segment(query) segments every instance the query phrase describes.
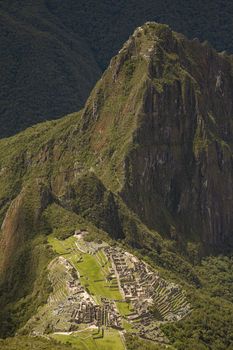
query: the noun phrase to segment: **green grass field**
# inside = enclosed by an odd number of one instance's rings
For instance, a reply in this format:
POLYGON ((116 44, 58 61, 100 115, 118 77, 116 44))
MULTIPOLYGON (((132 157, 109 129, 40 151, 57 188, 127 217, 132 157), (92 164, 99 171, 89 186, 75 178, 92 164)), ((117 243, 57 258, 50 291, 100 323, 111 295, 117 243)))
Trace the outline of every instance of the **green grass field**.
POLYGON ((106 281, 106 277, 107 275, 104 270, 98 262, 95 256, 87 254, 82 254, 82 262, 77 262, 77 256, 73 255, 70 260, 80 273, 82 283, 96 299, 99 303, 101 301, 101 297, 105 297, 109 299, 123 299, 119 291, 117 283, 114 280, 109 282, 106 281))
POLYGON ((130 303, 123 302, 125 303, 120 302, 116 302, 116 305, 120 314, 123 316, 127 316, 128 315, 133 311, 131 307, 130 303))
POLYGON ((52 247, 54 251, 60 255, 66 255, 71 253, 75 248, 75 244, 76 240, 75 237, 72 236, 68 238, 65 240, 59 240, 51 235, 51 236, 48 237, 48 241, 49 243, 52 247))
POLYGON ((101 302, 101 296, 112 300, 116 299, 118 300, 122 300, 122 296, 119 290, 118 285, 116 279, 109 281, 105 280, 109 273, 109 269, 111 266, 106 257, 103 251, 99 251, 97 254, 93 255, 79 251, 75 245, 76 239, 75 237, 71 237, 63 241, 58 240, 52 237, 49 237, 49 242, 53 248, 58 254, 62 255, 71 262, 73 266, 77 269, 81 277, 81 283, 89 293, 93 296, 95 300, 99 303, 101 302))
POLYGON ((110 350, 114 349, 119 350, 124 350, 125 346, 121 337, 118 331, 113 329, 109 330, 105 330, 103 336, 95 330, 85 331, 71 335, 64 335, 56 334, 52 335, 53 338, 62 343, 67 344, 72 344, 73 347, 79 350, 110 350))

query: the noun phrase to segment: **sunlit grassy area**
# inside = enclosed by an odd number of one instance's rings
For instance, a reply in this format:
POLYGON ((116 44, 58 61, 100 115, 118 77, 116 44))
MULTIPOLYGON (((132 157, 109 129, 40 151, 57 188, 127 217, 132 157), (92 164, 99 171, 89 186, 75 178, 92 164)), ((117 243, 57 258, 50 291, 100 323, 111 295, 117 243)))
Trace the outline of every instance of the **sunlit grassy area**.
POLYGON ((54 251, 61 255, 63 255, 71 253, 75 248, 75 241, 76 241, 75 237, 72 236, 68 238, 65 240, 57 240, 59 239, 52 237, 54 236, 50 236, 49 238, 48 236, 48 241, 52 246, 54 251))
POLYGON ((123 302, 125 303, 120 302, 116 302, 117 307, 119 312, 120 312, 121 315, 126 316, 130 314, 133 310, 132 311, 131 307, 130 303, 123 302))
POLYGON ((73 347, 79 350, 110 350, 114 349, 121 350, 126 349, 120 335, 120 333, 116 330, 110 329, 112 330, 104 330, 103 337, 102 336, 102 332, 98 333, 95 329, 94 331, 90 330, 81 332, 71 335, 64 335, 56 334, 52 335, 53 338, 62 343, 67 344, 72 344, 73 347))
POLYGON ((110 264, 107 259, 103 251, 100 251, 96 254, 92 255, 79 251, 75 244, 76 240, 76 237, 71 237, 63 241, 58 240, 52 237, 49 237, 49 242, 57 253, 62 255, 71 262, 73 266, 77 269, 80 275, 82 284, 85 288, 94 298, 97 302, 101 303, 101 296, 110 299, 114 299, 121 300, 122 296, 119 290, 116 278, 109 281, 106 279, 109 273, 110 264))
POLYGON ((74 254, 71 258, 72 262, 78 270, 81 276, 81 280, 84 285, 89 291, 92 295, 96 297, 97 301, 101 302, 100 301, 101 297, 105 297, 111 299, 123 299, 119 291, 116 281, 112 281, 108 282, 106 280, 107 275, 106 275, 104 270, 98 262, 95 256, 87 254, 82 254, 82 262, 77 262, 76 256, 74 254))

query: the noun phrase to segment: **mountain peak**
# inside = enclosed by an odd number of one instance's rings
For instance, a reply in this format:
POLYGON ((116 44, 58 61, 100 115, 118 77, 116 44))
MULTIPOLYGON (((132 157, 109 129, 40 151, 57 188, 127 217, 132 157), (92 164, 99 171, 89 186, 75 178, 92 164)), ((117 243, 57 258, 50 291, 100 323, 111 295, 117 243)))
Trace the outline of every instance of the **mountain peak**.
POLYGON ((193 232, 214 247, 224 245, 232 241, 230 221, 225 215, 232 205, 232 189, 228 187, 227 177, 232 175, 232 167, 230 161, 232 154, 232 90, 233 80, 231 59, 226 55, 219 54, 209 46, 196 40, 189 40, 183 36, 172 31, 168 26, 150 22, 138 28, 125 44, 117 56, 113 58, 108 68, 92 93, 83 112, 84 125, 90 132, 90 149, 95 155, 95 170, 105 183, 115 191, 119 191, 126 202, 149 226, 169 234, 170 230, 166 217, 171 217, 171 225, 176 226, 178 232, 193 232), (221 176, 227 173, 224 186, 221 176), (196 209, 192 209, 195 201, 196 209), (194 223, 190 229, 190 222, 194 223))
POLYGON ((132 35, 132 37, 139 38, 146 38, 149 40, 158 40, 160 39, 161 41, 168 38, 170 39, 172 35, 172 31, 170 27, 168 25, 160 23, 152 22, 146 22, 144 25, 137 27, 132 35))
POLYGON ((153 53, 156 46, 161 45, 167 50, 173 43, 173 33, 169 26, 164 24, 160 24, 155 22, 147 22, 142 26, 138 27, 123 46, 119 53, 120 56, 128 53, 133 59, 141 57, 148 60, 153 53))

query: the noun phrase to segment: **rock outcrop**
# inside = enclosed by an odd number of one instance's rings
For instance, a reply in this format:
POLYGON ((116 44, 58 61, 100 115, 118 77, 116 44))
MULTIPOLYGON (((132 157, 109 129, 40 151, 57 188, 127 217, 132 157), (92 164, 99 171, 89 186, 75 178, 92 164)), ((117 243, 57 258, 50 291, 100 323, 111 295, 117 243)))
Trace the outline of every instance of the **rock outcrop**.
POLYGON ((166 234, 170 239, 180 236, 201 240, 207 250, 216 249, 225 249, 233 244, 233 218, 232 214, 233 204, 233 174, 232 151, 233 127, 233 107, 232 100, 233 90, 232 57, 220 54, 206 44, 201 44, 197 40, 189 41, 182 36, 173 32, 166 26, 148 22, 144 27, 137 29, 116 58, 112 60, 110 67, 86 108, 83 117, 86 125, 94 122, 92 142, 93 148, 101 153, 100 169, 103 163, 110 164, 114 171, 110 175, 119 177, 120 167, 124 168, 121 184, 118 190, 126 203, 148 226, 166 234), (114 140, 114 127, 116 130, 118 147, 114 146, 110 155, 105 151, 114 140), (99 108, 93 115, 88 108, 94 101, 99 108), (109 110, 109 104, 115 107, 109 110))

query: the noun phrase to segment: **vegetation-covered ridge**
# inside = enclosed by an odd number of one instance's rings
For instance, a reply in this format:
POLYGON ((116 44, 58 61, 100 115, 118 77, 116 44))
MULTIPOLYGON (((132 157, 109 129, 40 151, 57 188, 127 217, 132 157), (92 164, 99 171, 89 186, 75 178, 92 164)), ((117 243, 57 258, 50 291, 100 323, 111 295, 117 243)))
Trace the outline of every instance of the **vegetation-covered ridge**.
MULTIPOLYGON (((60 120, 40 124, 10 138, 0 141, 0 220, 1 224, 0 243, 1 302, 0 327, 2 337, 12 335, 28 321, 47 300, 52 288, 48 276, 48 264, 54 257, 54 253, 47 241, 50 234, 62 240, 72 235, 76 229, 84 227, 93 235, 92 239, 115 240, 160 270, 164 278, 178 282, 188 293, 195 311, 175 325, 165 325, 163 331, 176 349, 225 349, 232 346, 231 329, 232 302, 229 298, 229 283, 232 265, 222 259, 226 274, 222 276, 218 267, 216 280, 209 281, 203 267, 196 267, 205 253, 219 251, 231 253, 232 235, 232 97, 232 61, 230 56, 219 54, 207 45, 185 39, 182 35, 172 32, 168 26, 149 22, 137 29, 111 63, 89 98, 83 111, 68 116, 60 120), (216 290, 216 284, 219 279, 223 281, 224 291, 216 290), (221 332, 216 332, 216 328, 225 329, 226 337, 222 337, 221 332)), ((128 336, 128 344, 140 348, 141 340, 128 336)), ((211 264, 207 262, 205 266, 208 272, 211 264)), ((218 265, 220 257, 213 264, 218 265)))

